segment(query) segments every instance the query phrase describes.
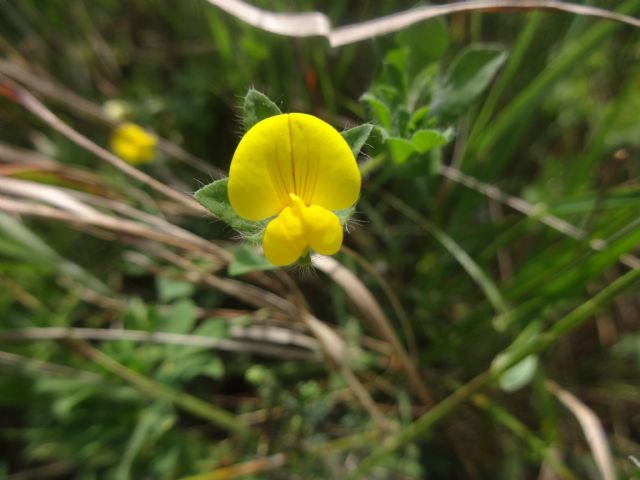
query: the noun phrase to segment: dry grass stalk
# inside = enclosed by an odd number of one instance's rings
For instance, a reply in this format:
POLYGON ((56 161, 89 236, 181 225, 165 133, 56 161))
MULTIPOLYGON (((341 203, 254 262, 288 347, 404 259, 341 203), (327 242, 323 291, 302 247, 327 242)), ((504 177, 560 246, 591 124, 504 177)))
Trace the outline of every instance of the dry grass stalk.
POLYGON ((339 47, 398 31, 420 22, 434 18, 464 12, 528 11, 533 9, 559 11, 621 22, 639 28, 640 20, 604 9, 590 6, 551 0, 472 0, 455 2, 444 5, 421 6, 400 12, 355 24, 334 28, 328 16, 319 11, 300 13, 278 13, 256 7, 241 0, 207 0, 213 5, 246 23, 266 31, 290 37, 303 37, 318 36, 327 38, 331 47, 339 47))
POLYGON ((613 461, 604 429, 597 415, 585 404, 574 395, 561 387, 553 381, 548 381, 544 384, 550 392, 574 414, 582 429, 598 469, 603 480, 615 480, 616 476, 613 461))
MULTIPOLYGON (((107 115, 101 107, 91 102, 40 74, 34 73, 8 60, 0 59, 0 73, 5 75, 26 86, 33 91, 66 106, 79 115, 111 127, 115 126, 118 122, 107 115)), ((158 148, 168 155, 202 172, 215 178, 220 178, 224 177, 224 172, 208 164, 201 159, 186 151, 176 144, 166 139, 158 137, 158 148)))
MULTIPOLYGON (((33 328, 0 330, 0 341, 22 341, 75 339, 109 341, 127 341, 179 345, 193 347, 200 347, 224 352, 247 353, 288 360, 309 361, 313 362, 318 361, 317 351, 298 348, 271 344, 265 342, 261 343, 231 339, 214 338, 198 335, 118 329, 44 327, 40 328, 33 328)), ((263 336, 263 340, 267 340, 268 336, 263 336)))
POLYGON ((413 362, 397 337, 389 320, 371 292, 366 287, 359 278, 333 258, 316 255, 313 258, 313 263, 317 268, 325 273, 342 288, 370 323, 372 328, 386 341, 392 346, 406 373, 411 386, 422 402, 428 405, 433 405, 434 401, 430 393, 413 362))
POLYGON ((0 86, 4 91, 5 96, 14 100, 55 130, 62 134, 74 143, 90 152, 132 178, 146 185, 157 192, 195 211, 205 213, 207 212, 200 204, 191 197, 186 195, 171 188, 134 167, 98 145, 65 123, 29 92, 5 76, 0 74, 0 86))

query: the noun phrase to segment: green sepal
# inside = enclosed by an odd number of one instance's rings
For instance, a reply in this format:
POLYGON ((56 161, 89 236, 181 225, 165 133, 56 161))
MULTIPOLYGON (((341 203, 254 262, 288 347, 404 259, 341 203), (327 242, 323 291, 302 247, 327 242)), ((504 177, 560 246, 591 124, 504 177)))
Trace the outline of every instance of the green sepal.
POLYGON ((300 258, 297 262, 298 265, 304 267, 312 267, 311 253, 307 248, 307 250, 300 258))
POLYGON ((341 132, 342 136, 347 142, 351 148, 353 154, 356 158, 367 141, 374 127, 372 124, 365 123, 345 131, 341 132))
POLYGON ((334 211, 335 215, 337 216, 339 220, 341 225, 343 226, 348 222, 352 215, 355 210, 355 206, 352 206, 345 209, 334 211))
POLYGON ((246 240, 254 242, 260 240, 261 233, 264 227, 264 222, 251 222, 239 217, 228 201, 227 185, 228 179, 222 179, 213 182, 203 187, 196 192, 194 196, 198 202, 216 217, 243 235, 246 240))
POLYGON ((258 122, 269 117, 282 114, 282 113, 278 106, 264 94, 255 89, 251 88, 244 97, 243 108, 243 124, 246 132, 247 131, 258 122))

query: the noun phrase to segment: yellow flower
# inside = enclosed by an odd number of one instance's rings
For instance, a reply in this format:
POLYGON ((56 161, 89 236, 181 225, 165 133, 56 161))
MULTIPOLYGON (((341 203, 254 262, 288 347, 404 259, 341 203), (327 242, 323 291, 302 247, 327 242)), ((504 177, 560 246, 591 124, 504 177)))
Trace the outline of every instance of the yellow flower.
POLYGON ((110 141, 113 152, 125 161, 134 165, 149 163, 153 161, 155 156, 157 143, 156 137, 146 131, 137 124, 127 122, 117 126, 112 135, 110 141))
POLYGON ((286 265, 295 262, 310 249, 322 254, 331 255, 337 252, 342 244, 343 233, 339 218, 331 211, 348 208, 355 203, 359 196, 361 180, 356 160, 348 144, 332 126, 314 116, 298 113, 273 116, 258 122, 247 132, 238 145, 231 163, 228 184, 229 201, 238 215, 248 220, 257 221, 276 215, 267 225, 263 238, 264 254, 273 265, 286 265))

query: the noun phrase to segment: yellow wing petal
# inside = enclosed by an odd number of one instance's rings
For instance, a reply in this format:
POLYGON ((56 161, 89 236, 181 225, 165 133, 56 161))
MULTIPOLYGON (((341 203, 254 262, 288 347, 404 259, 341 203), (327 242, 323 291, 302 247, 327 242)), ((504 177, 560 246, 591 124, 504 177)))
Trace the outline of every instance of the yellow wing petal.
POLYGON ((343 229, 337 216, 332 212, 322 207, 316 205, 312 205, 304 210, 304 219, 307 241, 312 249, 317 252, 324 255, 333 255, 340 249, 343 239, 343 229))
POLYGON ((263 247, 265 256, 272 264, 281 266, 290 264, 296 261, 303 254, 307 247, 307 242, 302 218, 295 214, 291 207, 287 207, 274 219, 268 223, 263 236, 263 247))

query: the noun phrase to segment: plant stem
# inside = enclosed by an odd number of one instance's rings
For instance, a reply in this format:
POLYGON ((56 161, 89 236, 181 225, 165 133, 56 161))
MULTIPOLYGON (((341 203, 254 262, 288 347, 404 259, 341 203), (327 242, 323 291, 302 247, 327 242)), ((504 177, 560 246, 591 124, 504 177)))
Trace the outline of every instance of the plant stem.
POLYGON ((186 393, 181 392, 146 377, 126 367, 82 340, 70 338, 64 341, 84 356, 90 359, 111 373, 119 377, 137 389, 153 398, 168 401, 194 415, 209 421, 215 425, 235 433, 246 432, 247 427, 226 411, 186 393))
POLYGON ((525 358, 529 355, 543 351, 556 342, 565 335, 581 325, 595 313, 635 283, 640 281, 640 268, 628 272, 618 278, 593 297, 579 306, 557 322, 548 330, 532 341, 511 355, 509 361, 492 370, 486 370, 464 384, 430 410, 373 451, 347 478, 351 480, 361 478, 367 472, 390 454, 417 439, 426 435, 432 427, 442 420, 479 390, 489 384, 510 368, 525 358))

